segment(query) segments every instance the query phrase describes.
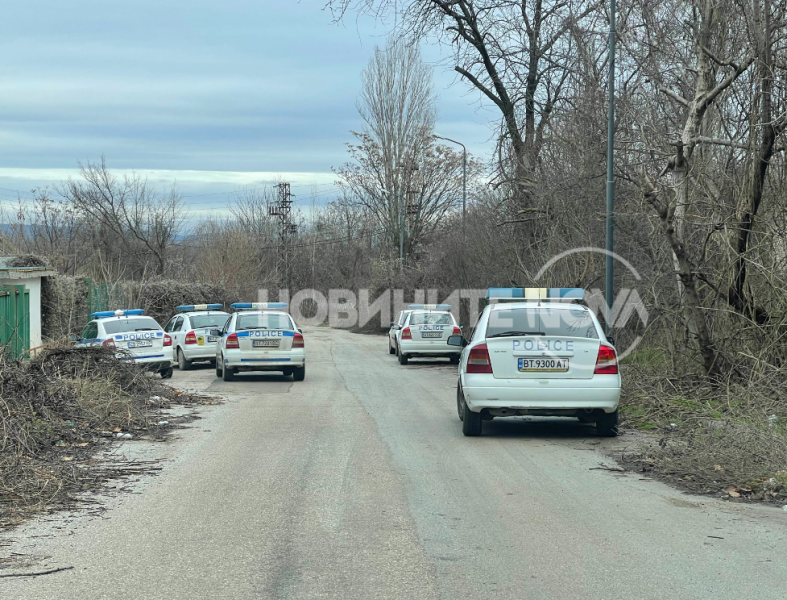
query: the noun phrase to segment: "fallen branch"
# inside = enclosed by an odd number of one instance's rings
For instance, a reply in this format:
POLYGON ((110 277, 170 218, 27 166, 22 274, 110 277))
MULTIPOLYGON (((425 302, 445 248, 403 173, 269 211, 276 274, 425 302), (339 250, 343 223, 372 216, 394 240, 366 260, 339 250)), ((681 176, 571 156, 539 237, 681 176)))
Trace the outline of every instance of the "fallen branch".
POLYGON ((4 574, 0 574, 0 578, 15 577, 32 577, 51 574, 55 573, 74 569, 73 565, 68 567, 63 567, 41 572, 23 573, 4 574))

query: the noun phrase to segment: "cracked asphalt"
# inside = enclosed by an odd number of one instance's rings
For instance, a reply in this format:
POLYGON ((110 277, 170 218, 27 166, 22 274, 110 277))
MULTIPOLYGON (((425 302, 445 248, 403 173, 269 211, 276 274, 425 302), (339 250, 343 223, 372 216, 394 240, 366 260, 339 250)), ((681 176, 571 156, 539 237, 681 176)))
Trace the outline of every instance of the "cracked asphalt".
MULTIPOLYGON (((72 570, 39 577, 0 579, 0 597, 17 600, 133 598, 138 599, 474 599, 779 599, 787 598, 787 511, 685 495, 658 482, 598 468, 612 464, 603 451, 625 447, 626 439, 597 439, 592 427, 561 419, 506 419, 486 423, 482 438, 463 438, 455 410, 455 368, 439 361, 415 361, 403 368, 386 351, 386 339, 315 327, 306 332, 308 360, 306 381, 298 384, 276 375, 243 374, 230 383, 221 382, 207 366, 174 375, 174 386, 226 396, 228 403, 210 408, 171 446, 134 450, 168 455, 160 475, 133 484, 134 492, 108 500, 108 510, 101 515, 43 517, 14 532, 14 551, 40 557, 32 570, 74 566, 72 570)), ((129 450, 145 443, 128 442, 129 450)))

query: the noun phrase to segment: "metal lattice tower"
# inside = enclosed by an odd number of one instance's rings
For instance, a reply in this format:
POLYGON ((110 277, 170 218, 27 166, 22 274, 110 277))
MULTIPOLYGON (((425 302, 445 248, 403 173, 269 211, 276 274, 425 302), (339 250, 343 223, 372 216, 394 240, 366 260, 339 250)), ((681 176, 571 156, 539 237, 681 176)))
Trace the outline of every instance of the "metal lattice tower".
POLYGON ((269 207, 269 215, 278 217, 279 223, 278 257, 276 270, 280 288, 289 289, 291 284, 291 272, 290 263, 292 247, 292 240, 297 230, 297 225, 292 222, 291 211, 293 202, 289 183, 281 183, 276 186, 278 190, 277 201, 269 207))

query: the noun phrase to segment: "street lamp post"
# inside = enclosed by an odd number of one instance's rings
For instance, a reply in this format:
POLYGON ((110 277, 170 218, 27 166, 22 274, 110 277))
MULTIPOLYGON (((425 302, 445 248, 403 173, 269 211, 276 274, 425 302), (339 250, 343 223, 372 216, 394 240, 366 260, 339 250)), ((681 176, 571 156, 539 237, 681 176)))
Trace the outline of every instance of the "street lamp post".
POLYGON ((615 74, 615 49, 616 37, 615 24, 616 0, 610 0, 609 59, 608 90, 608 141, 606 203, 606 251, 605 288, 607 307, 605 318, 605 326, 607 335, 611 330, 611 318, 613 299, 614 266, 613 259, 614 245, 613 241, 614 225, 613 215, 614 211, 614 140, 615 126, 614 122, 615 74))
POLYGON ((466 194, 467 172, 467 154, 465 145, 455 140, 445 137, 437 135, 433 135, 434 138, 448 141, 460 145, 463 149, 463 187, 462 210, 462 222, 463 238, 465 233, 466 211, 466 194))

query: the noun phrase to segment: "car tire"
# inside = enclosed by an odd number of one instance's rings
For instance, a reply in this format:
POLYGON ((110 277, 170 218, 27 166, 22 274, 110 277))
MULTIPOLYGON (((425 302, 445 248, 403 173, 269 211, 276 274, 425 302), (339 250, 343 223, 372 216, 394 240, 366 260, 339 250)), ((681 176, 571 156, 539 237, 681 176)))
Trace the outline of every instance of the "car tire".
POLYGON ((463 421, 464 416, 463 413, 463 402, 460 381, 457 384, 457 392, 456 396, 457 406, 457 411, 460 421, 463 421))
POLYGON ((395 348, 391 345, 390 338, 389 338, 388 342, 389 350, 389 354, 393 355, 397 353, 396 352, 395 348))
POLYGON ((463 398, 461 399, 462 407, 462 431, 465 436, 480 436, 482 432, 482 425, 483 421, 480 413, 476 413, 470 410, 463 398))
POLYGON ((215 371, 216 377, 222 377, 223 373, 222 369, 217 361, 214 361, 215 371))
POLYGON ((177 358, 178 366, 181 371, 185 371, 190 369, 192 364, 191 361, 187 360, 184 355, 182 350, 179 347, 177 350, 177 358))
POLYGON ((454 355, 450 356, 450 363, 453 364, 459 364, 460 358, 460 356, 458 355, 454 355))
POLYGON ((400 351, 398 355, 398 360, 401 365, 407 365, 408 363, 408 357, 405 355, 400 351))
POLYGON ((160 371, 160 372, 162 379, 167 379, 172 377, 173 375, 173 369, 174 368, 170 367, 160 371))
POLYGON ((617 409, 612 413, 605 413, 596 420, 596 430, 598 435, 602 437, 616 437, 618 433, 619 414, 617 409))
POLYGON ((293 375, 293 380, 297 382, 304 381, 305 377, 305 364, 303 367, 297 368, 294 370, 293 375))
POLYGON ((211 368, 215 368, 217 364, 216 360, 215 359, 211 359, 210 361, 209 359, 209 364, 211 368))
POLYGON ((233 381, 234 377, 234 369, 225 365, 222 368, 222 377, 223 381, 228 382, 233 381))

